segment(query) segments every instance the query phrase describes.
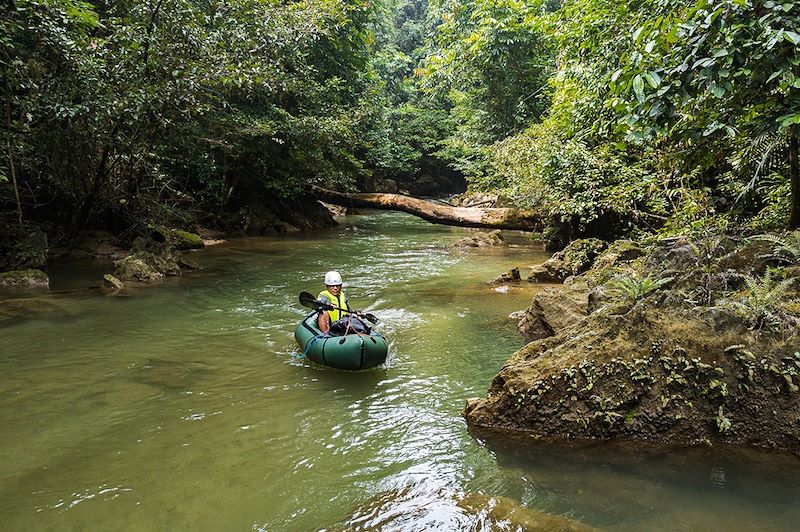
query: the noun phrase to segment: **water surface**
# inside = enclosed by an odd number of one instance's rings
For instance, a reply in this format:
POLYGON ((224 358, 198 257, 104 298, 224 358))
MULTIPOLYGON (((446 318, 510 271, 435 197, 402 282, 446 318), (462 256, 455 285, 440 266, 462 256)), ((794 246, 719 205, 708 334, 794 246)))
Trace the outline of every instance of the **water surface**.
POLYGON ((503 248, 454 250, 449 245, 471 231, 432 225, 399 213, 347 218, 339 228, 308 235, 239 239, 193 254, 204 271, 112 297, 86 288, 96 283, 103 265, 61 265, 53 271, 52 291, 33 318, 0 321, 0 529, 212 530, 411 529, 514 528, 462 508, 456 502, 471 492, 512 498, 525 508, 567 516, 597 527, 613 529, 796 529, 800 524, 798 476, 800 464, 794 457, 716 449, 651 451, 602 445, 571 448, 471 437, 459 415, 466 397, 480 396, 508 356, 523 344, 507 314, 525 307, 538 288, 527 284, 500 293, 485 282, 514 266, 534 265, 547 257, 524 236, 509 233, 503 248), (291 334, 306 310, 296 302, 299 291, 318 292, 325 270, 340 270, 351 304, 380 316, 391 348, 386 368, 351 374, 314 365, 298 354, 291 334))

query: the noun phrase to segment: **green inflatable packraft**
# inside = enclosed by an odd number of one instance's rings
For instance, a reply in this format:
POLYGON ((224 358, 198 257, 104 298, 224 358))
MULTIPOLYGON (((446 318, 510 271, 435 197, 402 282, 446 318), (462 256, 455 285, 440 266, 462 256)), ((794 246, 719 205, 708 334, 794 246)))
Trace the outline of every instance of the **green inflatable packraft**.
POLYGON ((369 334, 349 334, 345 336, 326 336, 319 329, 317 325, 317 312, 315 311, 305 317, 298 325, 295 330, 295 339, 306 357, 313 361, 336 369, 353 370, 363 370, 375 367, 385 362, 388 351, 388 346, 384 337, 374 330, 369 334))

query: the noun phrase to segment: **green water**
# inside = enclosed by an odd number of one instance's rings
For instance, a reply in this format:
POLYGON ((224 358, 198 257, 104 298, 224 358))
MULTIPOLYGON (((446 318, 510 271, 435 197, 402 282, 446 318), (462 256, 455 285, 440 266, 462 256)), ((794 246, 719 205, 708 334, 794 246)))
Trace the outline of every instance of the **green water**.
POLYGON ((541 262, 546 256, 521 236, 508 235, 509 247, 455 251, 448 246, 470 231, 431 225, 405 215, 387 213, 347 219, 342 227, 312 235, 234 240, 192 255, 204 271, 114 297, 83 288, 96 284, 101 265, 66 265, 53 270, 53 294, 38 302, 36 316, 0 323, 0 530, 290 530, 379 528, 393 530, 504 528, 457 506, 457 499, 474 492, 513 498, 527 508, 568 516, 598 527, 617 529, 796 529, 800 524, 799 461, 792 457, 711 449, 645 452, 602 445, 571 449, 471 437, 459 415, 466 397, 483 395, 492 377, 521 342, 508 313, 526 307, 536 288, 528 285, 499 293, 485 282, 510 268, 541 262), (306 311, 296 302, 299 291, 319 291, 324 272, 334 267, 343 274, 350 303, 380 316, 391 348, 385 369, 351 374, 312 365, 295 351, 293 328, 306 311))

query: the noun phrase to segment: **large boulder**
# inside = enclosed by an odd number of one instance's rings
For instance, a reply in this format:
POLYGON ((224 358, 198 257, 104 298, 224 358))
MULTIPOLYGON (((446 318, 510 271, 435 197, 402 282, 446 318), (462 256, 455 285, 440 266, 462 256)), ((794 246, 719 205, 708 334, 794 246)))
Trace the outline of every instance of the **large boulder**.
POLYGON ((169 243, 139 237, 135 239, 132 248, 132 254, 124 258, 114 262, 115 268, 115 275, 120 281, 155 282, 161 280, 165 276, 177 276, 182 274, 182 270, 190 270, 199 269, 198 265, 187 259, 169 243))
POLYGON ((630 243, 613 244, 586 273, 566 279, 562 288, 545 290, 536 297, 520 323, 522 334, 532 341, 509 359, 492 383, 487 397, 468 401, 464 414, 470 426, 524 432, 536 437, 561 438, 658 440, 675 444, 721 442, 800 451, 800 325, 800 292, 794 280, 799 274, 792 265, 760 274, 766 250, 737 237, 716 236, 707 238, 682 237, 660 240, 646 250, 630 243))
POLYGON ((567 277, 585 272, 591 268, 596 257, 607 247, 607 243, 598 239, 590 238, 573 241, 565 248, 540 265, 533 267, 527 279, 531 282, 555 283, 564 281, 567 277))
POLYGON ((586 317, 589 313, 590 286, 586 279, 580 278, 572 278, 561 288, 549 288, 539 293, 534 297, 531 305, 525 312, 518 324, 518 329, 527 343, 532 341, 552 336, 577 323, 586 317))
POLYGON ((22 270, 14 270, 0 273, 0 287, 25 288, 49 288, 49 278, 47 274, 40 270, 36 269, 26 269, 22 270))
POLYGON ((468 401, 464 414, 471 426, 524 431, 536 437, 650 439, 679 444, 716 441, 800 451, 800 425, 796 422, 800 404, 800 342, 796 330, 787 337, 750 330, 734 313, 720 308, 652 308, 636 306, 624 315, 597 311, 575 326, 565 328, 559 335, 530 343, 511 357, 493 381, 486 398, 468 401))

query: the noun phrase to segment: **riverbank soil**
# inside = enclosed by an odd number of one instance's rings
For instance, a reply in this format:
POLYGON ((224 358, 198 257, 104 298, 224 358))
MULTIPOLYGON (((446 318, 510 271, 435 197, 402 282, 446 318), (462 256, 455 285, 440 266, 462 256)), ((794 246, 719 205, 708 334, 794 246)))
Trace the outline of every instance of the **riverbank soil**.
POLYGON ((654 242, 639 253, 619 253, 620 246, 611 245, 583 275, 568 278, 564 289, 545 291, 536 296, 520 323, 523 332, 536 339, 514 354, 495 377, 485 398, 468 400, 464 413, 469 426, 527 432, 536 437, 571 439, 633 439, 686 444, 719 442, 800 451, 800 282, 797 265, 798 258, 772 242, 716 236, 701 239, 680 238, 654 242))

